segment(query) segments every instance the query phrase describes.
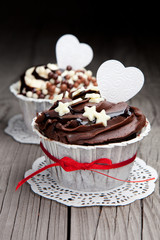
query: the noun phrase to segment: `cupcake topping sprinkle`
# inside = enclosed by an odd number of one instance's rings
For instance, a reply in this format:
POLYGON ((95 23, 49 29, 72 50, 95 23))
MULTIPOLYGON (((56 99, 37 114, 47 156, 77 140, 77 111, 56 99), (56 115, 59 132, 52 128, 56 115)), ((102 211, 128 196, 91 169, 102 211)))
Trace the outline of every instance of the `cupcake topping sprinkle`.
POLYGON ((66 115, 65 114, 70 112, 69 108, 67 107, 69 106, 68 102, 66 103, 59 102, 58 105, 58 107, 54 109, 55 111, 59 113, 59 117, 60 116, 66 115))
POLYGON ((83 116, 86 117, 91 121, 93 121, 95 119, 96 113, 96 106, 89 107, 85 106, 84 109, 84 111, 83 116))
POLYGON ((91 122, 92 121, 96 119, 96 123, 102 123, 105 127, 107 126, 107 122, 110 118, 110 116, 106 114, 105 110, 104 109, 100 112, 97 112, 96 110, 96 106, 89 107, 85 106, 84 109, 84 111, 83 116, 88 118, 91 122))
POLYGON ((91 71, 89 70, 83 69, 85 68, 76 70, 72 69, 72 66, 68 66, 64 69, 59 68, 57 64, 48 63, 47 65, 42 65, 29 68, 21 77, 21 79, 20 94, 24 94, 23 95, 31 98, 42 99, 53 99, 58 95, 62 93, 63 93, 63 97, 70 97, 70 94, 78 89, 84 88, 84 89, 92 87, 92 88, 97 87, 97 85, 96 78, 93 76, 91 71))

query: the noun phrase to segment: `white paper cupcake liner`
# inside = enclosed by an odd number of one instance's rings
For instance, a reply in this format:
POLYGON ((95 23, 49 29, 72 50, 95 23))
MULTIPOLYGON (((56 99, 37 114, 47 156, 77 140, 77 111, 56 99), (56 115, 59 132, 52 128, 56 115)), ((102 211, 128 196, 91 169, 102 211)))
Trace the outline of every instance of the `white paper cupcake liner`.
MULTIPOLYGON (((146 122, 146 126, 142 129, 141 133, 135 138, 131 140, 122 142, 103 145, 87 146, 66 144, 59 142, 51 140, 45 137, 38 131, 38 127, 34 118, 32 123, 33 131, 35 131, 40 137, 44 147, 47 149, 50 154, 59 159, 67 156, 77 161, 82 163, 86 162, 89 163, 97 159, 102 158, 107 158, 111 159, 113 164, 121 162, 130 159, 137 152, 138 142, 142 140, 147 135, 150 130, 150 124, 148 120, 146 122)), ((108 190, 117 187, 124 182, 113 179, 91 171, 84 170, 80 170, 72 172, 67 172, 58 166, 50 169, 53 179, 61 186, 76 190, 83 191, 99 191, 108 190)), ((127 180, 129 176, 133 163, 133 162, 125 166, 116 169, 102 170, 98 171, 122 180, 127 180)), ((48 164, 54 163, 46 156, 46 160, 48 164)))
POLYGON ((19 94, 19 81, 10 86, 10 90, 17 99, 19 103, 20 108, 24 118, 24 121, 28 129, 33 133, 33 131, 31 125, 33 119, 36 115, 38 113, 48 109, 53 105, 53 101, 48 99, 35 99, 26 97, 21 94, 19 94))

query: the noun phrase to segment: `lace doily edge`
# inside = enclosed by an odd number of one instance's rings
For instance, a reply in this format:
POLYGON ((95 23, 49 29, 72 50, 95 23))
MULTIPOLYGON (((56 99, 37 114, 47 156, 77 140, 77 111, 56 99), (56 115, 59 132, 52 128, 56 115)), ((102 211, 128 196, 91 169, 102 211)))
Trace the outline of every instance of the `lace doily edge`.
MULTIPOLYGON (((143 199, 147 197, 153 193, 155 189, 155 182, 156 182, 158 178, 158 174, 156 170, 152 167, 146 164, 143 160, 138 157, 135 159, 140 162, 141 165, 146 167, 150 169, 152 172, 155 179, 149 182, 150 187, 148 191, 142 195, 136 195, 128 200, 126 204, 126 202, 117 204, 106 204, 108 203, 102 204, 90 204, 84 205, 72 203, 69 201, 64 203, 64 200, 56 199, 54 199, 48 196, 45 196, 39 192, 37 188, 35 188, 35 184, 34 183, 31 179, 27 181, 29 184, 33 192, 37 194, 42 197, 44 197, 48 199, 53 200, 57 202, 65 205, 69 207, 83 207, 102 206, 123 206, 128 205, 137 200, 139 200, 143 199)), ((29 175, 35 171, 36 169, 37 171, 37 164, 39 164, 46 159, 44 158, 46 157, 42 156, 37 159, 36 159, 32 165, 32 169, 29 170, 25 172, 25 177, 29 175)), ((103 193, 107 193, 106 194, 118 188, 114 188, 106 191, 103 191, 103 193)), ((89 194, 94 192, 90 192, 76 191, 76 192, 89 194)), ((60 187, 64 189, 74 191, 74 190, 67 188, 59 186, 60 187)), ((98 193, 102 193, 102 191, 98 191, 100 192, 95 192, 98 193)))
MULTIPOLYGON (((21 114, 17 114, 13 116, 9 119, 8 124, 4 130, 4 132, 10 136, 16 141, 20 143, 29 144, 36 144, 36 145, 40 143, 40 140, 38 140, 39 138, 35 135, 36 136, 32 136, 32 140, 29 139, 29 141, 27 136, 27 138, 23 138, 23 139, 19 137, 19 134, 18 136, 11 131, 11 127, 13 126, 15 121, 18 120, 23 120, 23 115, 21 114)), ((27 132, 27 127, 26 130, 27 132)))

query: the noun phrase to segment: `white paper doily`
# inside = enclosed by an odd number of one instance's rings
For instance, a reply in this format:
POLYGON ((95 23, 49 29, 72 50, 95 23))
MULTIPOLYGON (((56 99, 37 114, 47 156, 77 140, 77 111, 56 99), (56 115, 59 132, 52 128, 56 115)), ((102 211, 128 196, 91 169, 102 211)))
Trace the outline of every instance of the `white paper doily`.
POLYGON ((33 131, 33 133, 27 129, 27 128, 24 122, 22 114, 18 114, 14 116, 8 121, 8 126, 4 129, 5 133, 6 133, 11 136, 17 141, 21 143, 34 144, 38 144, 40 143, 40 139, 38 135, 36 135, 33 131))
MULTIPOLYGON (((132 170, 130 174, 129 180, 142 180, 151 178, 155 178, 155 180, 145 182, 137 183, 128 183, 126 182, 122 185, 116 188, 110 190, 98 192, 86 192, 78 191, 66 188, 59 186, 57 182, 53 180, 51 175, 49 169, 28 180, 28 182, 31 186, 32 190, 39 195, 49 199, 54 200, 60 203, 64 204, 68 206, 80 207, 91 206, 117 206, 130 204, 130 203, 135 201, 135 200, 144 198, 151 194, 154 190, 155 186, 155 182, 158 177, 156 170, 149 166, 141 159, 137 157, 134 163, 132 170)), ((30 169, 25 173, 25 177, 26 177, 35 171, 45 166, 46 164, 45 157, 43 156, 34 161, 31 171, 30 169)))

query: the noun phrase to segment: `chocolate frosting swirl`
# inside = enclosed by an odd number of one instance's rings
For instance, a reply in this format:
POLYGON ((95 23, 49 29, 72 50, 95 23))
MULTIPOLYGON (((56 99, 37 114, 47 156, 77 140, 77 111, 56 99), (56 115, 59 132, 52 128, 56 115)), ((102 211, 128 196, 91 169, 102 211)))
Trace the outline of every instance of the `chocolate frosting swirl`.
MULTIPOLYGON (((94 145, 111 143, 125 141, 136 137, 144 126, 146 122, 146 118, 138 108, 129 106, 126 102, 122 102, 115 104, 104 100, 97 103, 93 102, 89 102, 89 98, 84 100, 82 97, 82 100, 78 102, 69 105, 70 112, 59 117, 59 113, 54 110, 58 105, 59 101, 56 102, 54 104, 49 110, 41 113, 37 117, 36 122, 39 128, 39 131, 45 136, 52 140, 60 141, 60 142, 68 144, 85 145, 94 145), (96 123, 96 120, 90 121, 87 117, 83 116, 85 106, 89 107, 96 106, 96 111, 100 112, 104 109, 106 113, 110 118, 107 122, 107 126, 105 126, 101 123, 96 123)), ((62 99, 60 102, 64 103, 73 100, 71 99, 62 99)))

